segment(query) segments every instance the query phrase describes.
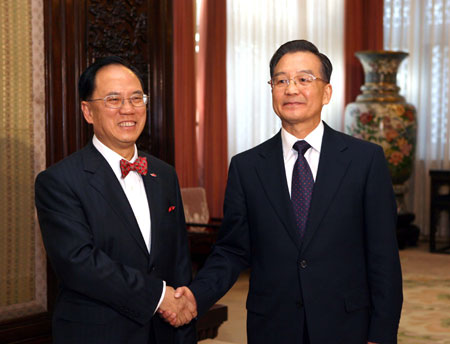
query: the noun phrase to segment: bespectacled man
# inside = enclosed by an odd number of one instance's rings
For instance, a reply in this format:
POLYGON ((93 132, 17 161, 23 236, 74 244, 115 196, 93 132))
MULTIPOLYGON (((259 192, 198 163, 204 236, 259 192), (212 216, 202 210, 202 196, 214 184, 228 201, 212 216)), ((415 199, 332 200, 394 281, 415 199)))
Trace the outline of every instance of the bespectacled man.
POLYGON ((185 298, 174 299, 174 288, 191 282, 191 267, 183 209, 176 173, 172 167, 152 156, 138 150, 135 143, 145 126, 148 97, 144 94, 142 81, 137 70, 118 57, 108 57, 97 61, 85 70, 79 79, 79 91, 84 119, 93 126, 94 136, 85 148, 71 155, 38 175, 35 185, 36 204, 39 221, 46 250, 59 282, 59 292, 53 316, 53 343, 113 343, 197 343, 194 323, 182 326, 196 316, 196 307, 185 298), (171 326, 157 315, 157 310, 175 313, 178 320, 173 323, 177 328, 171 326))
MULTIPOLYGON (((273 55, 270 64, 273 109, 281 120, 282 128, 274 137, 254 148, 233 157, 230 164, 224 204, 224 218, 217 242, 211 254, 191 285, 177 290, 176 295, 183 295, 196 300, 200 316, 230 289, 243 269, 250 268, 250 285, 246 304, 248 342, 252 344, 297 343, 336 344, 396 343, 402 303, 402 278, 396 238, 396 205, 390 177, 382 148, 374 144, 356 139, 332 129, 321 120, 322 107, 330 102, 332 91, 330 80, 333 65, 312 43, 304 40, 286 42, 273 55)), ((166 311, 165 316, 171 321, 171 313, 166 311)))

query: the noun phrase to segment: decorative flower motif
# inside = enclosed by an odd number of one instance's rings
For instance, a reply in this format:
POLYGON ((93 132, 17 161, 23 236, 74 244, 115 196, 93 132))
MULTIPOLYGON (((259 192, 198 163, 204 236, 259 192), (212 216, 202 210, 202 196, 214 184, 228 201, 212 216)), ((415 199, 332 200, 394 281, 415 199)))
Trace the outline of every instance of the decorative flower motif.
POLYGON ((347 116, 347 127, 346 131, 353 136, 359 138, 381 145, 385 154, 394 184, 399 184, 404 182, 409 176, 411 172, 414 158, 415 136, 416 129, 414 120, 415 116, 414 111, 407 105, 396 103, 387 104, 373 103, 366 104, 356 104, 348 109, 350 116, 347 116))
POLYGON ((398 151, 395 151, 391 153, 388 161, 395 166, 399 165, 402 162, 404 154, 398 151))
POLYGON ((408 155, 409 155, 412 149, 412 145, 408 143, 408 141, 404 138, 399 138, 397 141, 397 145, 402 153, 407 156, 408 155))
POLYGON ((397 130, 391 129, 387 129, 389 130, 385 130, 386 141, 391 142, 393 139, 397 138, 399 134, 397 130))
POLYGON ((380 74, 391 74, 396 72, 398 68, 399 64, 400 61, 389 59, 380 59, 376 61, 371 61, 369 64, 373 71, 380 74))
POLYGON ((369 112, 365 112, 361 114, 359 118, 360 122, 365 125, 366 125, 373 121, 374 115, 369 112))
POLYGON ((403 117, 407 118, 410 121, 414 121, 414 115, 413 111, 409 110, 407 110, 403 113, 403 117))

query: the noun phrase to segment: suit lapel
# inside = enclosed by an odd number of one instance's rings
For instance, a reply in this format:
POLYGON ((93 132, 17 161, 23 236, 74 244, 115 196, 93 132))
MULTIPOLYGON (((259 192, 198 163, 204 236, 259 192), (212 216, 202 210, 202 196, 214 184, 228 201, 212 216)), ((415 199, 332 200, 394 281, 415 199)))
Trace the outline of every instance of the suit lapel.
POLYGON ((302 246, 302 252, 307 247, 316 230, 320 224, 328 209, 337 191, 351 161, 351 159, 348 154, 345 154, 347 147, 341 135, 333 130, 324 123, 325 128, 323 138, 316 180, 314 186, 308 219, 305 235, 302 246))
POLYGON ((109 205, 123 222, 124 226, 135 240, 138 246, 148 255, 148 251, 132 209, 122 188, 114 173, 107 162, 91 143, 90 143, 84 153, 84 167, 85 171, 92 174, 92 177, 88 179, 92 187, 98 191, 109 205))
POLYGON ((286 178, 286 174, 284 165, 281 135, 281 131, 268 142, 265 147, 259 152, 260 158, 256 165, 256 171, 267 197, 291 238, 300 249, 300 239, 296 229, 295 221, 286 178))

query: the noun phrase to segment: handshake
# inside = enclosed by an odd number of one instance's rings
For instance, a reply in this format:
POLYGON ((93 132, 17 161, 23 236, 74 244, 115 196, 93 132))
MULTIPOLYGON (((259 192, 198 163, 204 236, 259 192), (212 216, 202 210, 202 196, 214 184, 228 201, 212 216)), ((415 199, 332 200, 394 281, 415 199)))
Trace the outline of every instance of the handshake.
POLYGON ((197 306, 195 297, 188 287, 180 287, 175 290, 171 286, 166 286, 166 289, 163 301, 162 301, 158 310, 159 315, 166 321, 175 327, 178 327, 189 323, 194 318, 197 316, 197 306))

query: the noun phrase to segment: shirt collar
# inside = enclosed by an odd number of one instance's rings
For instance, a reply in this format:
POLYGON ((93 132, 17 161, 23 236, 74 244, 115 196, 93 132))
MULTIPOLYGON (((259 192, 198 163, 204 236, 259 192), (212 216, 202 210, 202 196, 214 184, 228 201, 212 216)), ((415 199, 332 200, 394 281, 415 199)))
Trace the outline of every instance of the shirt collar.
MULTIPOLYGON (((320 153, 322 141, 324 130, 324 126, 322 121, 320 121, 316 128, 307 135, 304 139, 306 141, 310 144, 313 149, 320 153)), ((289 155, 293 153, 293 146, 295 142, 299 141, 299 139, 287 131, 282 127, 281 132, 282 143, 283 151, 283 156, 285 161, 289 155)))
MULTIPOLYGON (((120 167, 120 160, 124 159, 123 157, 102 143, 94 134, 92 142, 94 146, 102 155, 107 161, 118 178, 120 179, 122 175, 120 167)), ((134 145, 134 154, 130 162, 134 162, 138 157, 136 145, 134 145)))

